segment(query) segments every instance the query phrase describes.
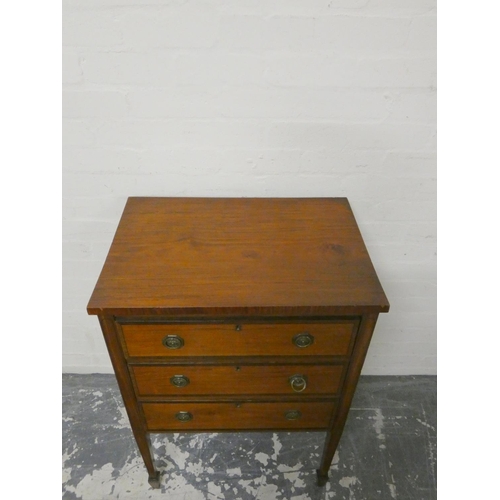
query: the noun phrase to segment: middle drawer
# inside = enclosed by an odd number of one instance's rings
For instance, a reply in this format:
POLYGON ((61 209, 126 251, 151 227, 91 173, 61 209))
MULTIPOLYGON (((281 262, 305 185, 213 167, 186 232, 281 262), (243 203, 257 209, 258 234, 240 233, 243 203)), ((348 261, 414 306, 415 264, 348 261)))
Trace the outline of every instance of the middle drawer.
POLYGON ((134 378, 138 396, 225 395, 233 394, 237 395, 254 394, 327 394, 332 395, 338 392, 342 378, 344 365, 310 365, 301 364, 297 365, 206 365, 197 366, 189 365, 181 365, 169 366, 165 365, 149 366, 140 365, 130 366, 134 378))

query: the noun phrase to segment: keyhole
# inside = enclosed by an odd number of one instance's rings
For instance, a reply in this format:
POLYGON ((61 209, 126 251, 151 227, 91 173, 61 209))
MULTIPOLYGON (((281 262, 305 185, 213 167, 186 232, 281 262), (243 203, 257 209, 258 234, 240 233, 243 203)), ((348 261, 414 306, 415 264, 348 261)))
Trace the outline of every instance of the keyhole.
POLYGON ((237 331, 241 331, 242 330, 242 326, 238 324, 238 325, 235 326, 235 330, 237 331))
POLYGON ((237 372, 238 370, 238 373, 241 369, 241 367, 237 366, 235 368, 237 372))

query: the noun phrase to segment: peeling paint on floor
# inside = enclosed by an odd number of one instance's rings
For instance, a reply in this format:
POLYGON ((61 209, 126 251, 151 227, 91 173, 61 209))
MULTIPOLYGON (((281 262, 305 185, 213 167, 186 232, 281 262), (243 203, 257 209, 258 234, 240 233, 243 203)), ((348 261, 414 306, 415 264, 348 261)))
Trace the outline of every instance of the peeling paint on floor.
POLYGON ((316 487, 316 472, 322 452, 325 433, 247 433, 153 434, 152 441, 156 463, 161 473, 161 489, 150 489, 145 468, 136 446, 114 376, 110 375, 67 375, 63 376, 63 458, 62 471, 64 500, 153 500, 158 499, 181 500, 367 500, 436 500, 436 377, 361 377, 340 444, 335 454, 329 473, 330 479, 324 488, 316 487))

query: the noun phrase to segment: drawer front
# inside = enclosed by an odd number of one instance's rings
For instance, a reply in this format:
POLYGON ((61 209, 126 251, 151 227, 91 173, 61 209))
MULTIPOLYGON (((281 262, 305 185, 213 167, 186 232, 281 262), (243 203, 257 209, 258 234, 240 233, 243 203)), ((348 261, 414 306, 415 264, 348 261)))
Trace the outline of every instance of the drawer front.
POLYGON ((314 402, 242 403, 142 403, 148 431, 194 430, 201 431, 205 430, 284 429, 326 429, 335 406, 334 402, 314 402))
POLYGON ((122 324, 122 331, 129 357, 140 357, 229 356, 313 356, 317 355, 328 356, 346 356, 350 354, 351 344, 357 325, 357 321, 341 321, 329 323, 223 324, 122 324))
POLYGON ((333 395, 338 392, 343 372, 343 365, 268 365, 264 366, 244 365, 220 366, 178 366, 131 366, 139 396, 162 396, 203 395, 258 394, 326 394, 333 395))

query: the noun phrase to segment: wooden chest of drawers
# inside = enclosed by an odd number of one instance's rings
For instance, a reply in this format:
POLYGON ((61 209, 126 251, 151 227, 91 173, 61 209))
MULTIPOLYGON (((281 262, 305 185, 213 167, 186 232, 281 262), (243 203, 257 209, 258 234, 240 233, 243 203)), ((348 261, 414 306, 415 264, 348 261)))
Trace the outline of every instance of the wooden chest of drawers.
POLYGON ((149 437, 149 432, 184 432, 274 430, 327 430, 327 436, 318 472, 318 485, 326 484, 327 474, 344 425, 378 315, 390 309, 346 198, 297 199, 129 198, 101 273, 86 310, 98 316, 133 431, 153 487, 160 487, 149 437))

